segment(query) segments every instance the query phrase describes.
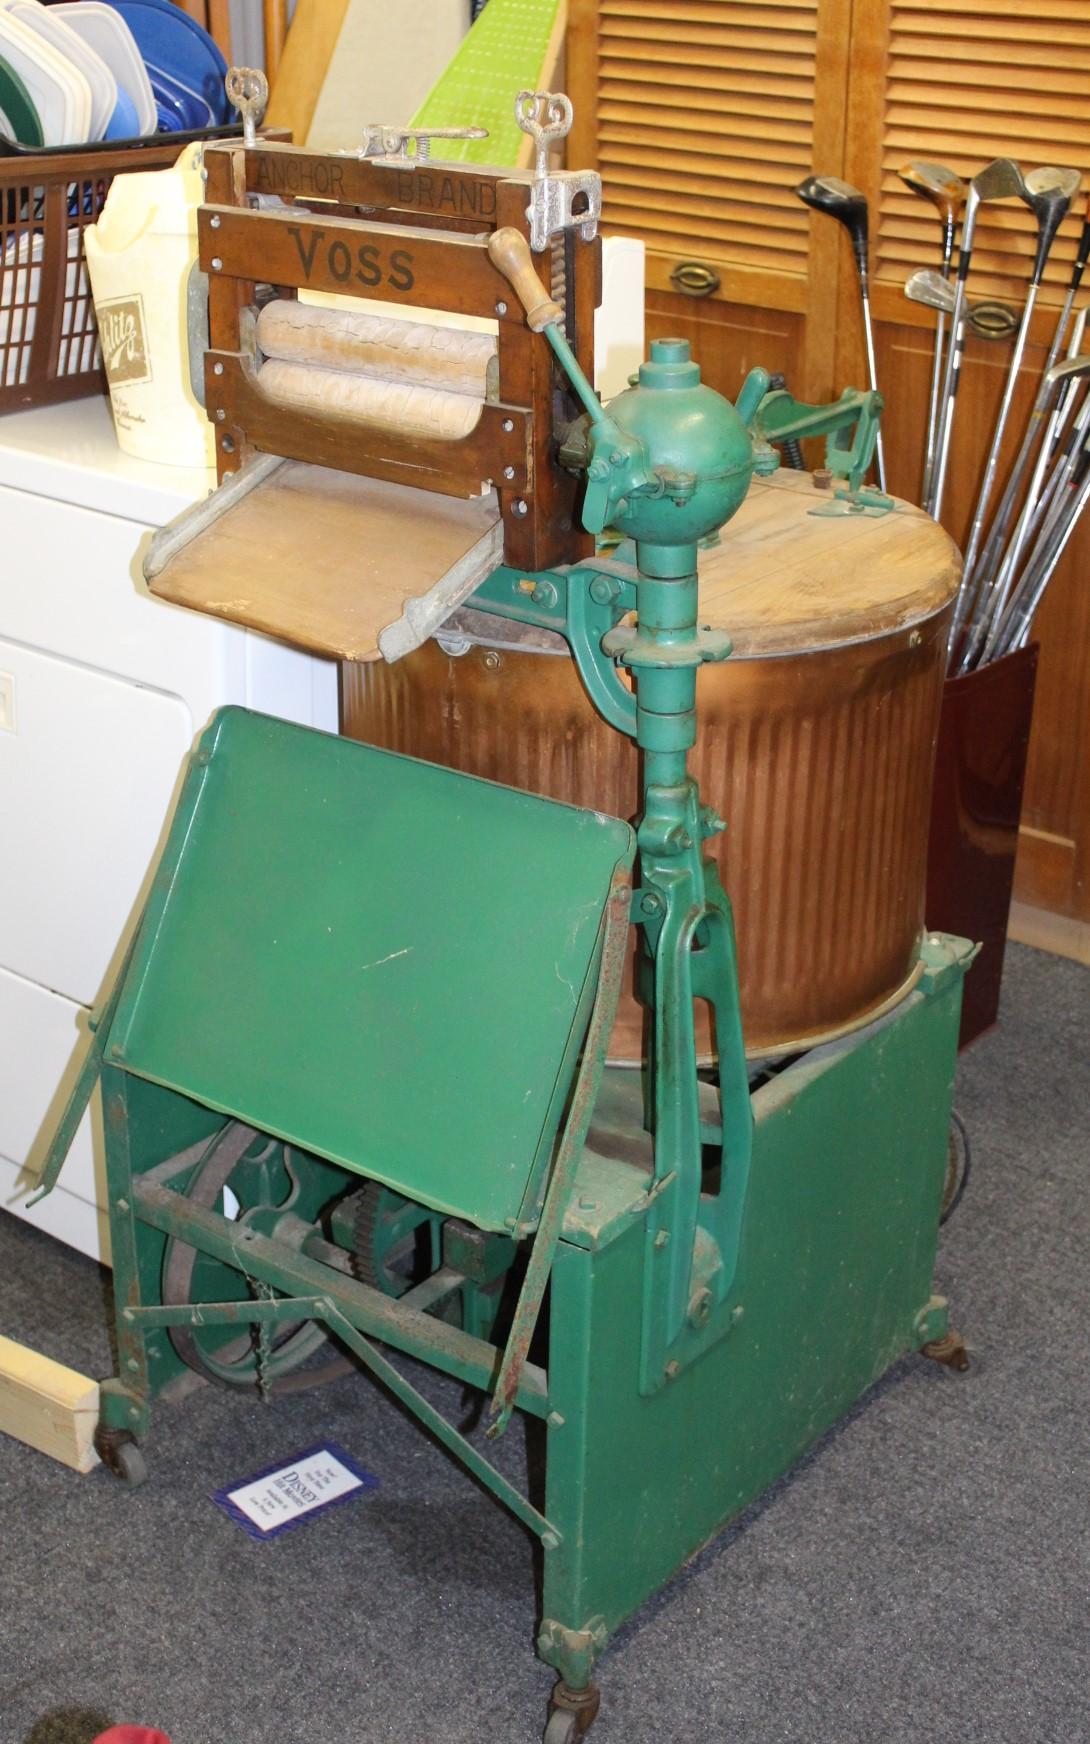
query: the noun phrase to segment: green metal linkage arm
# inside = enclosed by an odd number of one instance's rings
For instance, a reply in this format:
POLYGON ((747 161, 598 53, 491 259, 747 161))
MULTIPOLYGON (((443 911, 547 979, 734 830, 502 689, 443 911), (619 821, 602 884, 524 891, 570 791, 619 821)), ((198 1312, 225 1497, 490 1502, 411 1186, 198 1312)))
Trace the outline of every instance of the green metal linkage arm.
POLYGON ((475 610, 552 630, 567 639, 576 666, 594 708, 617 730, 633 738, 636 727, 636 704, 633 694, 621 678, 614 661, 602 651, 601 640, 623 614, 635 606, 635 584, 608 572, 597 570, 592 560, 571 569, 529 574, 503 565, 492 572, 466 603, 475 610))
POLYGON ((632 877, 626 865, 616 869, 602 919, 602 941, 595 998, 576 1081, 493 1396, 489 1437, 494 1439, 505 1431, 517 1398, 519 1382, 537 1322, 602 1079, 608 1042, 616 1014, 628 935, 632 877))
POLYGON ((327 1295, 220 1303, 209 1303, 124 1309, 124 1320, 145 1328, 178 1325, 200 1326, 260 1322, 275 1324, 305 1320, 321 1320, 411 1413, 526 1526, 552 1550, 561 1543, 561 1534, 509 1481, 364 1338, 327 1295))
MULTIPOLYGON (((351 1325, 485 1392, 493 1389, 501 1355, 494 1346, 430 1316, 408 1308, 376 1289, 348 1277, 331 1277, 328 1266, 286 1248, 284 1244, 194 1203, 181 1194, 143 1175, 133 1180, 133 1197, 138 1218, 167 1234, 172 1235, 251 1277, 258 1277, 287 1294, 328 1297, 351 1325)), ((517 1398, 518 1407, 543 1418, 548 1412, 548 1382, 542 1369, 528 1364, 523 1372, 517 1398)))
POLYGON ((783 389, 765 395, 756 411, 750 427, 755 437, 774 444, 820 435, 827 437, 826 464, 839 475, 847 476, 850 488, 857 489, 871 462, 877 441, 883 398, 873 391, 847 389, 838 400, 822 405, 800 402, 783 389), (852 432, 850 443, 844 440, 848 432, 852 432))

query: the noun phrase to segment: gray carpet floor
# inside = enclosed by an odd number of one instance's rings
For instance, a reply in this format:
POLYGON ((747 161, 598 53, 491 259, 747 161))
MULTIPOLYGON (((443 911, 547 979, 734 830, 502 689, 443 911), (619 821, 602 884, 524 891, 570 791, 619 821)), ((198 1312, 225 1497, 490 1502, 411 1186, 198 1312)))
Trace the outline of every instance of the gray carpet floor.
MULTIPOLYGON (((594 1744, 702 1739, 734 1744, 1066 1744, 1090 1738, 1087 1619, 1090 1584, 1090 1182, 1090 970, 1017 947, 1008 958, 1002 1027, 962 1058, 957 1101, 974 1141, 974 1175, 961 1208, 943 1232, 937 1279, 973 1352, 972 1372, 958 1377, 914 1357, 897 1366, 805 1460, 622 1629, 599 1668, 604 1700, 594 1744)), ((552 1675, 534 1658, 535 1582, 530 1541, 385 1399, 356 1377, 265 1410, 209 1388, 156 1414, 148 1446, 152 1480, 130 1493, 103 1471, 80 1479, 16 1442, 0 1437, 0 1744, 87 1744, 108 1720, 156 1724, 178 1744, 505 1744, 538 1738, 552 1675), (209 1491, 290 1455, 322 1435, 334 1436, 380 1479, 380 1489, 268 1544, 256 1544, 209 1501, 209 1491)), ((9 1217, 0 1217, 0 1329, 91 1374, 109 1370, 104 1278, 97 1267, 9 1217)), ((526 1455, 513 1435, 503 1456, 516 1476, 526 1455)))

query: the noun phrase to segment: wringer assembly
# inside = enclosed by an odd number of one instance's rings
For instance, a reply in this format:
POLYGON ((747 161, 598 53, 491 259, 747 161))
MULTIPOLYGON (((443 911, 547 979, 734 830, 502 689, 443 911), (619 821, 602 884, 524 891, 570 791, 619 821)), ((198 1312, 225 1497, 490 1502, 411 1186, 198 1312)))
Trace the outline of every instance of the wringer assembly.
POLYGON ((926 798, 956 566, 927 518, 864 486, 882 402, 870 391, 806 407, 753 368, 733 405, 706 386, 684 340, 655 340, 631 387, 604 407, 593 390, 593 313, 599 298, 598 177, 549 170, 548 147, 571 119, 567 98, 522 92, 516 110, 540 146, 533 174, 433 161, 425 137, 374 127, 360 155, 311 153, 257 137, 208 147, 199 247, 209 310, 202 392, 217 434, 220 489, 157 536, 145 567, 153 592, 337 658, 375 717, 374 744, 323 734, 234 708, 219 712, 193 754, 151 893, 47 1162, 48 1192, 96 1079, 102 1082, 117 1312, 118 1375, 103 1384, 99 1451, 117 1474, 138 1482, 153 1400, 184 1370, 268 1398, 354 1365, 374 1376, 540 1540, 544 1561, 539 1653, 558 1673, 545 1739, 572 1744, 598 1712, 594 1667, 617 1626, 791 1463, 907 1350, 965 1361, 932 1287, 966 942, 923 931, 918 793, 926 798), (550 658, 597 735, 622 758, 603 793, 560 731, 500 682, 467 727, 426 695, 427 663, 476 659, 506 682, 520 658, 550 658), (403 1352, 486 1394, 493 1439, 519 1409, 546 1425, 544 1493, 526 1497, 398 1369, 403 1352), (825 434, 832 490, 777 472, 776 443, 825 434), (512 755, 500 781, 478 778, 531 716, 552 774, 512 755), (802 625, 789 634, 775 582, 794 551, 805 569, 802 625), (701 667, 734 728, 719 739, 697 703, 701 667), (793 709, 791 779, 762 723, 793 709), (738 946, 721 868, 751 888, 738 946), (799 854, 785 794, 823 850, 799 854), (807 983, 790 1014, 776 989, 807 983), (583 788, 548 799, 522 785, 583 788), (410 708, 389 702, 405 671, 410 708))

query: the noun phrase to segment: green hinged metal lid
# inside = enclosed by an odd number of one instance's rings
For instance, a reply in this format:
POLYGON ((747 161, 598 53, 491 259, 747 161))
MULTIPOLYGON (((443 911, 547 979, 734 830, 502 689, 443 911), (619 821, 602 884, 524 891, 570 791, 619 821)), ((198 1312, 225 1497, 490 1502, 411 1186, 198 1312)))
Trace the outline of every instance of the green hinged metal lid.
POLYGON ((194 756, 152 890, 107 1046, 110 1062, 368 1175, 438 1210, 498 1231, 535 1204, 580 1049, 596 982, 602 920, 614 871, 632 862, 635 836, 626 823, 233 707, 218 714, 194 756))

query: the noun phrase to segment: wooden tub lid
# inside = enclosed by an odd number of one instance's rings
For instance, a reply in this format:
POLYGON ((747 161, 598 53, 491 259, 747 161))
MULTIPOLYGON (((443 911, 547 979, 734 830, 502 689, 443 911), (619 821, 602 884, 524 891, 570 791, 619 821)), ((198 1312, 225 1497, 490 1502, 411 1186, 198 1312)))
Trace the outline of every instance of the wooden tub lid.
POLYGON ((768 479, 755 479, 739 512, 722 531, 719 544, 699 553, 701 620, 731 633, 736 655, 758 656, 823 648, 885 635, 909 627, 947 608, 956 593, 962 568, 960 552, 945 531, 920 509, 896 498, 896 508, 884 516, 850 515, 817 518, 808 511, 833 500, 831 493, 814 488, 811 473, 782 469, 768 479))

